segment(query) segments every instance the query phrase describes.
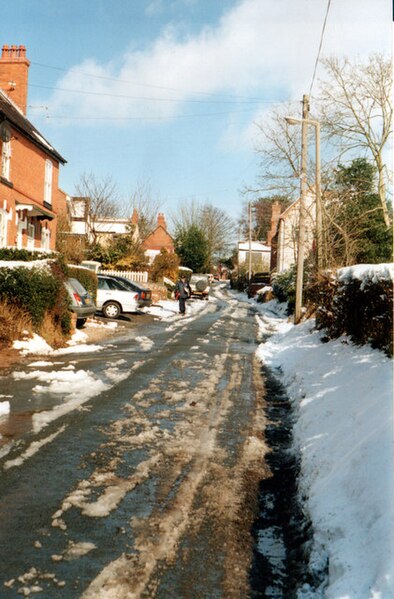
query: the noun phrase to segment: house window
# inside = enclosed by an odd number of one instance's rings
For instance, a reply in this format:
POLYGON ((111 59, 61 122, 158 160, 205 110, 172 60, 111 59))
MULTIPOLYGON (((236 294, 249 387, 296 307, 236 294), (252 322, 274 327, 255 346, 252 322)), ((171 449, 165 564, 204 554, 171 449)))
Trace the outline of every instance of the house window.
POLYGON ((52 182, 53 166, 51 161, 50 160, 46 160, 45 165, 45 170, 44 193, 44 202, 49 203, 47 204, 52 204, 52 182))
POLYGON ((50 250, 50 230, 46 228, 43 228, 41 232, 41 245, 42 249, 50 250))
POLYGON ((35 233, 35 228, 34 224, 28 224, 27 229, 27 249, 34 249, 35 233))
POLYGON ((11 142, 2 142, 1 169, 1 177, 9 181, 10 179, 10 172, 11 152, 11 142))
POLYGON ((5 211, 0 209, 0 247, 6 247, 7 245, 7 217, 5 211))

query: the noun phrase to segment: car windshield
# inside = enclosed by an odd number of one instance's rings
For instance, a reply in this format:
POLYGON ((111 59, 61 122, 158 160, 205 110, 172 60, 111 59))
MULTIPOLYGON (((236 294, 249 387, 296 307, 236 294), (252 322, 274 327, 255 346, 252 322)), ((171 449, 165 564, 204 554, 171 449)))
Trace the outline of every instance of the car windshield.
POLYGON ((142 290, 142 287, 140 286, 135 282, 122 277, 123 278, 117 278, 118 283, 119 282, 129 289, 138 290, 142 290))
POLYGON ((87 294, 88 292, 87 291, 78 280, 74 278, 70 278, 69 281, 72 286, 77 293, 82 296, 88 295, 87 294))

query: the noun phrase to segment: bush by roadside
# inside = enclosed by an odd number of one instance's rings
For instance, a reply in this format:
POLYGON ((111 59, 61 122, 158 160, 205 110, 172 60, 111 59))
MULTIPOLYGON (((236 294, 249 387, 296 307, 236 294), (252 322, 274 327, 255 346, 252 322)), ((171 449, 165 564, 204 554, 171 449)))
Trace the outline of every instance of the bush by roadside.
POLYGON ((393 266, 385 264, 359 265, 340 269, 335 275, 327 273, 305 289, 305 298, 309 305, 316 308, 316 328, 327 332, 327 339, 333 339, 343 335, 349 335, 355 343, 364 344, 369 344, 373 347, 383 350, 389 356, 393 355, 393 266))
POLYGON ((2 319, 1 323, 2 333, 0 341, 4 344, 8 344, 13 341, 13 337, 22 330, 39 333, 48 343, 55 347, 62 345, 69 336, 71 329, 71 316, 67 294, 63 283, 66 275, 64 267, 60 262, 53 260, 48 260, 28 266, 16 266, 11 263, 9 267, 1 266, 0 271, 0 299, 2 319))
POLYGON ((47 259, 53 255, 48 255, 48 252, 31 251, 26 249, 8 248, 0 248, 0 261, 23 261, 27 262, 47 259))

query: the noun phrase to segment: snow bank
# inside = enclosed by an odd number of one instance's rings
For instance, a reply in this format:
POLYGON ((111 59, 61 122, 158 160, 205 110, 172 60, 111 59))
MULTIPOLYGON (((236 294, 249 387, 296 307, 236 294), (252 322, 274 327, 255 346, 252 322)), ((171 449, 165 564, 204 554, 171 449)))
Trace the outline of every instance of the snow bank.
POLYGON ((8 401, 0 401, 0 416, 3 415, 8 414, 10 411, 10 402, 8 401))
MULTIPOLYGON (((393 597, 393 483, 392 368, 391 361, 381 352, 365 346, 354 346, 345 337, 323 344, 311 321, 298 326, 290 325, 283 326, 265 313, 263 320, 278 331, 265 343, 260 345, 257 354, 264 363, 277 370, 287 388, 296 413, 295 444, 301 454, 300 494, 313 522, 314 538, 312 561, 317 566, 328 560, 329 572, 328 586, 322 593, 326 599, 386 599, 393 597)), ((305 588, 300 597, 314 599, 319 596, 305 588)), ((363 276, 371 276, 367 264, 365 268, 363 276)))

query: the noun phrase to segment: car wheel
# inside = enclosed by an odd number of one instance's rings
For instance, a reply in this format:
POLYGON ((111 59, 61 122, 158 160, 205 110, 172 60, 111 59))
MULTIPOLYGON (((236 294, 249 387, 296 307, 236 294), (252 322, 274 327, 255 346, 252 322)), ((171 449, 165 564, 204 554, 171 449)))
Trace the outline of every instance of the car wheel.
POLYGON ((85 318, 77 318, 76 323, 76 327, 78 328, 82 328, 86 322, 87 319, 85 318))
POLYGON ((121 312, 121 309, 120 305, 115 302, 109 302, 103 306, 102 310, 105 317, 110 318, 118 318, 121 312))

